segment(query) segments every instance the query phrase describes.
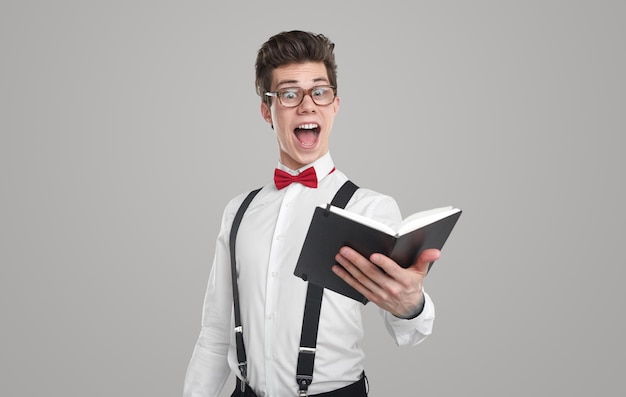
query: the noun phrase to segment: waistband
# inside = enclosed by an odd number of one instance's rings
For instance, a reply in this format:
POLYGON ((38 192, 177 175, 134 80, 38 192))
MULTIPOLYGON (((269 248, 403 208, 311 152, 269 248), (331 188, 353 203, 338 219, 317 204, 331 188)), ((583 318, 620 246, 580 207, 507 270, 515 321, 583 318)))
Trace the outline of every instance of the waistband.
MULTIPOLYGON (((361 379, 351 384, 336 390, 318 394, 310 395, 307 397, 367 397, 368 393, 368 387, 367 378, 363 372, 361 379)), ((236 387, 231 397, 245 396, 246 397, 253 397, 257 395, 247 386, 244 393, 241 393, 241 380, 236 377, 236 387)))

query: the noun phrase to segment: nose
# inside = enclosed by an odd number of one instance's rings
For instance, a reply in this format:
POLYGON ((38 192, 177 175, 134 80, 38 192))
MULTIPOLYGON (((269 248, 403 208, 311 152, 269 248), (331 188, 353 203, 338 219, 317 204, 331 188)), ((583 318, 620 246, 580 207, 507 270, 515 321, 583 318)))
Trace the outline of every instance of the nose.
POLYGON ((304 112, 308 112, 315 111, 316 107, 316 105, 314 102, 310 93, 305 93, 303 98, 302 101, 298 107, 299 110, 304 112))

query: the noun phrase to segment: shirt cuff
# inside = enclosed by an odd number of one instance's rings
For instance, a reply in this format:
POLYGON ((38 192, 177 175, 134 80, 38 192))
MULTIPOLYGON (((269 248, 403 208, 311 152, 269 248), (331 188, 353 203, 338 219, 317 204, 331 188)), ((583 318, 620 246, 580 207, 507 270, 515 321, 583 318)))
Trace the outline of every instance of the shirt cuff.
POLYGON ((417 317, 410 319, 405 319, 399 318, 388 312, 384 312, 386 323, 390 330, 395 336, 397 345, 414 345, 422 341, 424 338, 432 333, 435 316, 435 310, 433 301, 428 294, 424 291, 424 307, 422 311, 417 317))

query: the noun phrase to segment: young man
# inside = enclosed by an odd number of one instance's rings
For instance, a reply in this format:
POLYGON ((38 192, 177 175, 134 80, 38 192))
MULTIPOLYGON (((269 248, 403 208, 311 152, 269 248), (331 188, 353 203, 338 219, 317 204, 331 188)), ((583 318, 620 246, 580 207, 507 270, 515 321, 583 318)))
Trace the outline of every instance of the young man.
MULTIPOLYGON (((247 358, 244 372, 237 357, 229 237, 234 218, 247 193, 234 198, 225 208, 205 298, 201 330, 185 379, 184 396, 218 396, 232 370, 239 380, 233 396, 248 395, 279 397, 304 395, 345 396, 366 396, 363 364, 361 303, 324 289, 318 325, 315 349, 300 349, 300 345, 308 284, 292 274, 314 210, 317 205, 329 203, 348 177, 335 168, 328 147, 334 118, 339 109, 340 99, 336 96, 337 78, 332 43, 324 36, 301 31, 281 32, 270 38, 259 50, 256 63, 257 92, 261 97, 261 115, 274 130, 278 144, 279 159, 275 181, 264 186, 246 210, 236 236, 236 263, 243 341, 247 358), (297 379, 300 355, 314 352, 314 371, 305 388, 300 384, 302 376, 297 379), (308 180, 290 183, 292 176, 306 175, 308 180)), ((383 320, 397 345, 416 345, 431 333, 435 307, 422 287, 429 263, 439 258, 439 250, 425 250, 413 266, 405 269, 379 253, 367 258, 345 246, 337 254, 335 272, 380 308, 383 320)), ((346 205, 345 209, 394 225, 402 220, 396 202, 390 197, 362 188, 356 191, 346 205)))

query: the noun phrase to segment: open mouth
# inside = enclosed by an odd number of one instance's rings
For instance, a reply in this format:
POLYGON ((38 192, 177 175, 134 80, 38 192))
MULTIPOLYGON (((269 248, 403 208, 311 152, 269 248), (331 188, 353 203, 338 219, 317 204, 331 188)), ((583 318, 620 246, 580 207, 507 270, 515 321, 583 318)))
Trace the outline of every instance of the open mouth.
POLYGON ((298 126, 294 130, 296 137, 301 145, 306 148, 314 147, 316 145, 320 130, 319 124, 315 123, 306 123, 298 126))

